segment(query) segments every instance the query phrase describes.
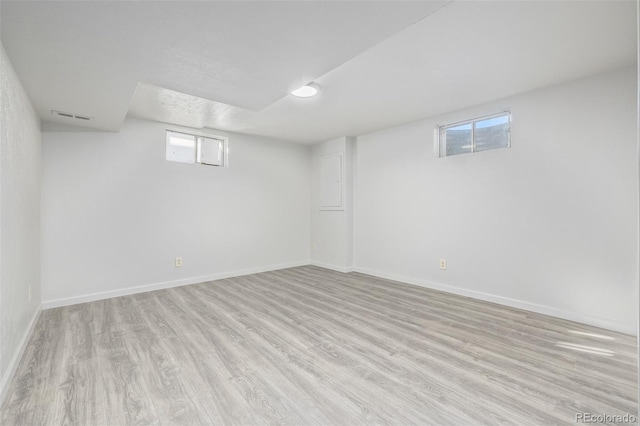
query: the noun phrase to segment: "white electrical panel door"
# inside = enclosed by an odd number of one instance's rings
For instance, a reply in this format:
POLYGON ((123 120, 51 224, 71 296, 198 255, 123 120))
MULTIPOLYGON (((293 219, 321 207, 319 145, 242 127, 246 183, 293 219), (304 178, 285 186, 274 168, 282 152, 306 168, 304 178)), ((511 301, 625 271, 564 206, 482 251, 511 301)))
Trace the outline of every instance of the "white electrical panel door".
POLYGON ((343 157, 342 153, 323 156, 319 158, 320 190, 320 210, 343 210, 343 157))
POLYGON ((202 164, 216 166, 224 166, 224 140, 202 137, 198 137, 197 140, 198 145, 197 156, 197 162, 202 164))

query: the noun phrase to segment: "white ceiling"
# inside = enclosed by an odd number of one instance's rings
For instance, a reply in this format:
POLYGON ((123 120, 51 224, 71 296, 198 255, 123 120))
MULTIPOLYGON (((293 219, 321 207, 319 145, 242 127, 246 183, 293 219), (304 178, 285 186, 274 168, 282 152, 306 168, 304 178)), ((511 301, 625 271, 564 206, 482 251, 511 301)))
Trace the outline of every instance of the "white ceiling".
POLYGON ((354 136, 514 94, 634 64, 637 56, 635 1, 522 1, 514 2, 464 1, 362 2, 8 2, 1 2, 2 43, 44 121, 65 123, 67 119, 52 117, 51 109, 95 117, 83 126, 118 131, 126 114, 196 128, 203 127, 262 135, 308 144, 345 135, 354 136), (322 87, 319 97, 298 100, 287 92, 312 80, 322 87))

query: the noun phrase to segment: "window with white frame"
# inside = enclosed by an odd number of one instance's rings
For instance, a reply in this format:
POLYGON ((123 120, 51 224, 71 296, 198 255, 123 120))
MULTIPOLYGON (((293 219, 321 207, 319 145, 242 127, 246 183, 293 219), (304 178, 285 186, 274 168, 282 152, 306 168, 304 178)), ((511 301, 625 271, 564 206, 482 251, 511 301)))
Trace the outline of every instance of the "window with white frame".
POLYGON ((195 163, 213 166, 227 167, 228 159, 228 141, 225 137, 197 135, 171 130, 166 130, 166 160, 171 161, 194 164, 195 163))
POLYGON ((505 111, 500 113, 440 126, 438 128, 438 147, 439 157, 443 157, 467 153, 471 153, 502 148, 506 148, 511 146, 510 134, 511 120, 511 115, 510 111, 505 111))

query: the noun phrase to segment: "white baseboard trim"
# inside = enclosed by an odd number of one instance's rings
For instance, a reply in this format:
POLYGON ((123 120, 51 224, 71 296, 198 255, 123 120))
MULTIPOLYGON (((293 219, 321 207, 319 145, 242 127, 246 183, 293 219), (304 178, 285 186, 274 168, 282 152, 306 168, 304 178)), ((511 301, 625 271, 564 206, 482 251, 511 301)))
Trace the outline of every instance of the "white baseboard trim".
POLYGON ((628 324, 621 321, 583 314, 578 312, 564 310, 562 309, 511 298, 448 285, 430 281, 372 270, 367 268, 355 267, 353 270, 360 273, 428 288, 507 306, 577 322, 601 328, 636 336, 637 332, 635 324, 628 324))
POLYGON ((309 261, 309 265, 315 266, 340 272, 347 273, 352 272, 354 271, 353 267, 344 267, 330 264, 313 260, 309 261))
POLYGON ((47 309, 78 304, 122 296, 188 285, 228 278, 259 273, 308 265, 309 260, 271 265, 260 267, 233 271, 189 278, 179 280, 156 283, 124 288, 102 292, 91 293, 85 295, 62 298, 43 301, 42 308, 47 309))
POLYGON ((38 307, 31 318, 28 326, 22 337, 22 338, 14 353, 6 371, 5 372, 0 381, 0 406, 4 401, 5 397, 17 368, 26 348, 28 342, 33 332, 34 327, 43 308, 38 307))
MULTIPOLYGON (((637 334, 636 325, 607 318, 603 318, 530 302, 453 286, 425 280, 359 267, 343 267, 313 260, 295 262, 279 264, 177 280, 125 288, 66 298, 62 298, 43 301, 42 309, 54 308, 139 293, 193 284, 258 273, 309 265, 315 266, 344 273, 356 272, 437 290, 533 312, 556 317, 636 336, 637 334)), ((35 314, 28 332, 23 339, 25 344, 35 322, 35 314)), ((3 377, 0 386, 4 386, 7 378, 3 377)), ((24 347, 19 350, 21 356, 24 347)), ((20 358, 16 356, 13 362, 20 358)))

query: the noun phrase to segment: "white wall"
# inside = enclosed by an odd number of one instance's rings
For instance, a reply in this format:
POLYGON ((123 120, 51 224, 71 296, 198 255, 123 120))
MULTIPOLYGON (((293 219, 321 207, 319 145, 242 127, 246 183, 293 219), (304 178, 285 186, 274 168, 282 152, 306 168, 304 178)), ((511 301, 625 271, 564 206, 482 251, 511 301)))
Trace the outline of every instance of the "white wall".
POLYGON ((636 332, 638 266, 637 238, 636 73, 633 67, 507 99, 359 137, 355 207, 355 260, 356 270, 516 306, 631 333, 636 332), (512 148, 437 159, 434 144, 434 126, 501 110, 510 106, 512 113, 512 148), (448 261, 447 271, 439 270, 438 259, 448 261))
POLYGON ((229 168, 224 168, 169 162, 165 160, 165 124, 128 118, 120 132, 43 132, 42 257, 42 278, 44 307, 53 306, 252 272, 309 263, 310 147, 239 134, 215 133, 229 136, 229 168), (182 256, 184 266, 176 269, 173 262, 176 256, 182 256))
POLYGON ((0 129, 0 403, 3 398, 40 307, 40 183, 41 149, 40 121, 2 46, 0 61, 0 92, 1 96, 0 129))
POLYGON ((349 272, 353 270, 353 179, 354 149, 355 141, 347 136, 312 145, 311 185, 312 189, 311 218, 311 261, 315 265, 343 272, 349 272), (320 193, 320 159, 326 155, 342 154, 343 166, 343 208, 335 210, 321 210, 320 193))

